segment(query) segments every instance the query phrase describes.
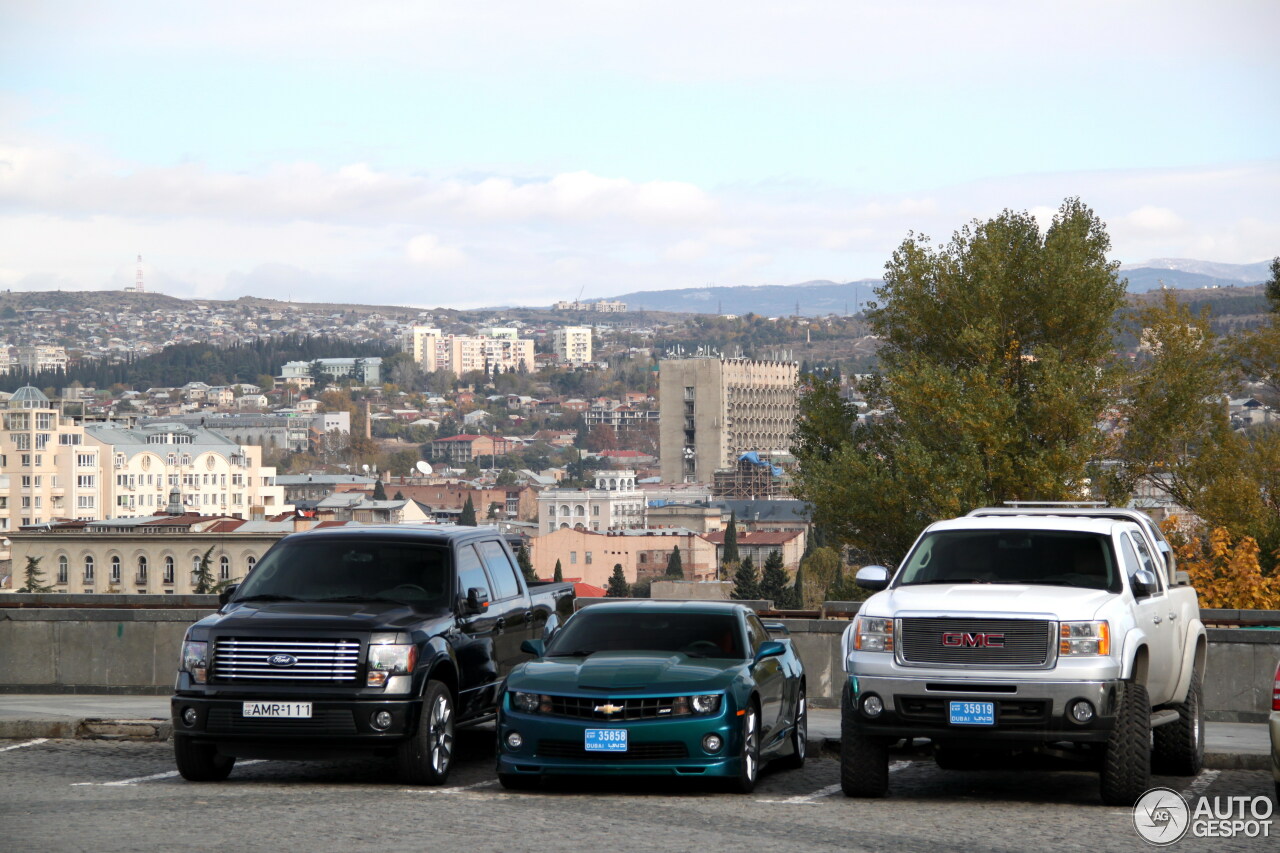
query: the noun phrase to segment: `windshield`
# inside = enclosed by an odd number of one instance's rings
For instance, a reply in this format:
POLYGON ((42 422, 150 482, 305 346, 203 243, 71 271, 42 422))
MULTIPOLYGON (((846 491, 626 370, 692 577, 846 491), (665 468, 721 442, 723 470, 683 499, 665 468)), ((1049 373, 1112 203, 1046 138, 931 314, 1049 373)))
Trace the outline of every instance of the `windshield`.
POLYGON ((350 601, 384 600, 404 603, 419 609, 433 609, 448 606, 450 570, 448 548, 391 541, 317 539, 283 540, 266 554, 236 591, 233 601, 257 600, 350 601))
POLYGON ((1093 533, 1040 530, 957 530, 928 533, 910 555, 898 585, 950 583, 1029 584, 1052 585, 1120 591, 1120 581, 1108 536, 1093 533))
POLYGON ((551 641, 546 653, 548 657, 565 656, 584 656, 599 651, 638 651, 679 652, 693 657, 744 658, 738 620, 734 614, 660 613, 617 613, 605 608, 588 608, 575 615, 551 641))

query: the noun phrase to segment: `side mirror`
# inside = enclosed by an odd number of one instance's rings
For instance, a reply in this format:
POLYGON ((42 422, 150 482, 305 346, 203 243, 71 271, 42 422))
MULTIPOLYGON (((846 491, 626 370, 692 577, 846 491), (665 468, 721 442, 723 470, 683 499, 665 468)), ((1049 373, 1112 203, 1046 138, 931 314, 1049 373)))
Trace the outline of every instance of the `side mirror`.
POLYGON ((1153 573, 1144 569, 1136 571, 1130 578, 1130 584, 1132 592, 1135 598, 1143 598, 1148 597, 1154 594, 1158 591, 1158 582, 1153 573))
POLYGON ((758 662, 765 658, 770 657, 783 655, 787 649, 781 641, 772 640, 763 642, 754 657, 754 661, 758 662))
POLYGON ((855 583, 860 587, 873 591, 883 590, 887 587, 889 580, 889 572, 887 568, 877 565, 868 565, 859 569, 855 576, 855 583))
POLYGON ((473 615, 478 614, 486 610, 489 604, 489 596, 487 591, 480 588, 472 587, 468 589, 466 597, 466 615, 473 615))
POLYGON ((540 658, 544 655, 545 647, 543 640, 527 639, 522 642, 520 649, 521 651, 532 655, 536 658, 540 658))
POLYGON ((223 607, 228 603, 238 587, 238 584, 232 584, 222 589, 218 594, 219 607, 223 607))

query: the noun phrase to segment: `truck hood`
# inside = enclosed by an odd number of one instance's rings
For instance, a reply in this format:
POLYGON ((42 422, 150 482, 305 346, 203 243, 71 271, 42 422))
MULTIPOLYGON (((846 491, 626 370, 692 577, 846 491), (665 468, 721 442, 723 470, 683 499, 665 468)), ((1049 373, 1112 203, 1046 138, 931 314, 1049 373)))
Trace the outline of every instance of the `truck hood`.
POLYGON ((1108 591, 1059 586, 1011 584, 930 584, 897 587, 877 594, 864 605, 864 612, 870 616, 908 615, 912 612, 974 617, 992 615, 1005 617, 1038 616, 1055 620, 1091 620, 1102 606, 1117 595, 1108 591))
POLYGON ((420 611, 396 602, 371 601, 367 602, 249 602, 235 606, 227 612, 202 620, 202 625, 220 632, 233 631, 251 632, 270 629, 360 631, 387 631, 412 630, 427 621, 447 615, 446 611, 420 611))
POLYGON ((726 688, 746 661, 694 658, 679 653, 632 651, 601 651, 586 658, 554 657, 531 661, 517 668, 509 678, 508 687, 513 690, 553 693, 587 691, 639 690, 676 693, 685 692, 711 692, 726 688))

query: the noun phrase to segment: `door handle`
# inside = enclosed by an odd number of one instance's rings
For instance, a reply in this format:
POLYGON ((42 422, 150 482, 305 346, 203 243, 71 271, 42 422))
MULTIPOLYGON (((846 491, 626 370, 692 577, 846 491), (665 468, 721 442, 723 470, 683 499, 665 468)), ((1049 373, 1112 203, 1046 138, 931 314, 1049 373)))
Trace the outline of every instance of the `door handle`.
POLYGON ((505 629, 505 618, 500 618, 496 620, 494 627, 494 634, 502 634, 505 629))

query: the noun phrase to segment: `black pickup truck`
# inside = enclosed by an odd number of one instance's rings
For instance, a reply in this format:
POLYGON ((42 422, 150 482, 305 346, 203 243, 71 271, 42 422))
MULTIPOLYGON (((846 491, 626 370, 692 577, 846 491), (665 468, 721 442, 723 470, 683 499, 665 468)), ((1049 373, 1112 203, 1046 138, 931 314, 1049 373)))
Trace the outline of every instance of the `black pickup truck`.
POLYGON ((492 719, 505 674, 528 656, 519 648, 525 639, 541 639, 572 612, 572 583, 526 583, 507 544, 497 532, 480 527, 388 526, 339 526, 289 535, 273 546, 239 586, 223 591, 220 611, 195 623, 185 636, 172 704, 176 764, 183 778, 199 782, 226 779, 237 758, 334 758, 361 752, 396 757, 406 782, 442 785, 450 769, 454 728, 492 719))

